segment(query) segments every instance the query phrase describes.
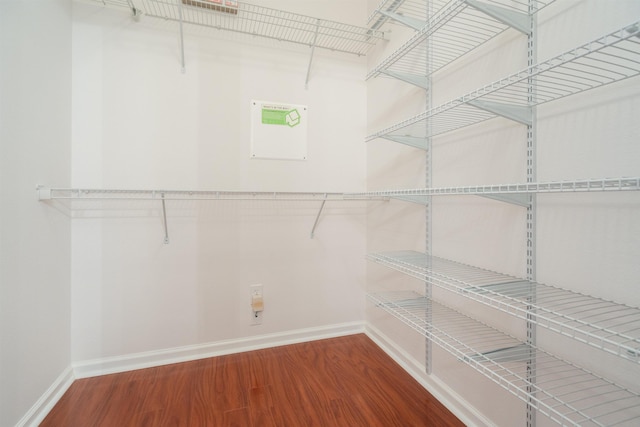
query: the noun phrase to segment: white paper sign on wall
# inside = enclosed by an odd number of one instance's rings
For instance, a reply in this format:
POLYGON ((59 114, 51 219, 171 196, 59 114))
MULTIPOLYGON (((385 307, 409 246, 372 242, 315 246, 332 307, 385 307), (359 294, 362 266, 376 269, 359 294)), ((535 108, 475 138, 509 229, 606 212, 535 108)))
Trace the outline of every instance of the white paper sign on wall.
POLYGON ((251 158, 266 159, 301 160, 307 160, 307 119, 308 107, 303 105, 287 104, 254 100, 251 103, 251 147, 250 152, 251 158))

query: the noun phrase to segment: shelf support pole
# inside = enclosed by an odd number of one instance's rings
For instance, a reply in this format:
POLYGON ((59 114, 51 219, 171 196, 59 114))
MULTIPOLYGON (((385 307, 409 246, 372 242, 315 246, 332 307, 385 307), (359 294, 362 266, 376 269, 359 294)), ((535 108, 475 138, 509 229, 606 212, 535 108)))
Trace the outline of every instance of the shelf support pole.
POLYGON ((316 217, 310 234, 310 238, 313 239, 315 234, 315 230, 319 221, 319 219, 324 208, 326 201, 326 195, 325 193, 325 197, 321 204, 318 212, 316 217))
POLYGON ((313 58, 318 36, 320 23, 320 19, 317 19, 316 26, 313 43, 311 47, 311 52, 305 82, 305 89, 308 89, 308 85, 310 74, 313 58))
POLYGON ((169 238, 167 220, 166 211, 165 198, 165 194, 161 192, 162 206, 163 216, 164 232, 165 230, 164 244, 169 244, 169 238))
MULTIPOLYGON (((526 368, 527 391, 529 396, 526 408, 526 427, 535 427, 537 423, 536 380, 537 367, 536 352, 531 349, 537 344, 537 320, 536 309, 537 297, 534 285, 530 285, 532 288, 527 301, 526 342, 530 347, 526 368)), ((535 193, 528 195, 528 205, 526 215, 526 261, 527 279, 531 282, 536 282, 536 259, 537 211, 537 197, 535 193)), ((527 157, 526 174, 528 183, 537 182, 537 110, 535 106, 530 110, 530 122, 527 126, 527 157)), ((537 61, 537 16, 535 12, 535 0, 528 0, 528 19, 527 44, 527 65, 530 69, 537 61)), ((536 81, 532 75, 527 81, 528 89, 528 103, 533 106, 536 97, 536 81)))
MULTIPOLYGON (((430 331, 430 336, 425 341, 425 372, 431 376, 433 369, 433 355, 432 314, 431 306, 433 293, 432 290, 433 286, 430 282, 425 280, 424 284, 425 294, 429 299, 429 309, 426 313, 430 331)), ((432 67, 434 61, 433 54, 433 42, 431 37, 427 37, 425 41, 426 62, 426 66, 424 70, 425 96, 426 111, 430 110, 433 104, 432 87, 432 79, 429 71, 432 67)), ((420 143, 424 142, 424 148, 425 152, 424 156, 426 173, 425 174, 425 184, 426 188, 432 187, 433 169, 432 144, 432 137, 429 135, 432 129, 432 119, 427 117, 427 126, 425 130, 424 138, 420 143)), ((426 199, 426 204, 424 213, 425 219, 425 251, 429 256, 429 265, 431 260, 433 237, 432 229, 433 209, 433 198, 429 195, 426 199)), ((426 2, 426 21, 430 22, 435 13, 433 2, 426 2)))

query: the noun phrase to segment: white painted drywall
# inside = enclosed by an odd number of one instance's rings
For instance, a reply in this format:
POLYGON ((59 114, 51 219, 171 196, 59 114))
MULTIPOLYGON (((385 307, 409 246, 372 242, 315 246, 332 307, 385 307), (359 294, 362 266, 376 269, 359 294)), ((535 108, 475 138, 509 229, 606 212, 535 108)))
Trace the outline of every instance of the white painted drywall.
POLYGON ((69 0, 7 1, 0 2, 0 317, 0 426, 11 426, 23 420, 35 403, 70 365, 70 217, 37 200, 35 189, 37 183, 56 183, 63 186, 70 184, 71 116, 71 6, 69 0))
MULTIPOLYGON (((72 182, 74 187, 275 191, 356 191, 365 189, 365 162, 366 62, 361 58, 315 50, 308 89, 304 89, 310 49, 198 29, 185 33, 186 73, 181 72, 178 27, 143 16, 139 23, 123 12, 74 2, 73 31, 73 139, 72 182), (250 103, 252 99, 308 105, 308 161, 258 160, 250 158, 250 103)), ((72 209, 72 360, 81 361, 363 320, 364 301, 365 205, 327 203, 313 240, 309 237, 320 202, 167 202, 170 245, 163 244, 164 233, 159 206, 104 205, 98 210, 72 209), (263 325, 250 327, 249 285, 263 283, 265 307, 263 325)), ((323 17, 360 24, 364 20, 364 2, 322 2, 323 17)), ((296 12, 312 15, 319 10, 319 2, 290 2, 296 12)))

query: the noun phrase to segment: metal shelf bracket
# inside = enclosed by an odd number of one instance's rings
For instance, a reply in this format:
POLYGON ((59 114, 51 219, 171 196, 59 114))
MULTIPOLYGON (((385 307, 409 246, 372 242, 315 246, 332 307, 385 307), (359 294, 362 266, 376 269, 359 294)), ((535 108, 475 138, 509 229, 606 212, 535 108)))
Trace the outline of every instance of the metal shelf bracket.
POLYGON ((414 85, 426 90, 428 89, 428 79, 426 76, 422 76, 405 73, 393 72, 395 71, 385 70, 381 70, 380 73, 414 85))
POLYGON ((391 135, 385 135, 380 137, 388 140, 406 145, 425 150, 427 149, 427 143, 425 137, 418 137, 406 135, 407 136, 391 135))
POLYGON ((528 208, 530 204, 529 201, 529 195, 523 193, 521 194, 503 194, 481 195, 483 197, 503 202, 512 204, 523 207, 528 208))
POLYGON ((480 109, 484 110, 503 117, 520 123, 529 126, 532 124, 532 107, 515 105, 495 102, 480 100, 470 100, 468 104, 480 109))
POLYGON ((321 20, 317 19, 316 25, 313 42, 311 46, 311 50, 309 62, 305 81, 305 89, 308 89, 308 85, 312 63, 318 36, 321 20))
POLYGON ((163 220, 165 235, 164 240, 164 244, 169 244, 169 239, 168 228, 166 212, 165 198, 165 194, 161 192, 161 196, 163 215, 163 220))
POLYGON ((314 222, 310 235, 310 238, 313 239, 315 234, 315 230, 319 221, 320 217, 325 205, 326 201, 326 196, 325 194, 325 198, 322 202, 319 209, 314 222))
POLYGON ((525 34, 529 34, 531 30, 530 25, 529 16, 526 14, 507 9, 499 6, 487 4, 474 0, 464 0, 468 5, 505 24, 525 34))
POLYGON ((417 31, 423 28, 427 24, 424 21, 414 18, 407 16, 401 15, 395 12, 385 11, 382 10, 378 12, 383 15, 417 31))

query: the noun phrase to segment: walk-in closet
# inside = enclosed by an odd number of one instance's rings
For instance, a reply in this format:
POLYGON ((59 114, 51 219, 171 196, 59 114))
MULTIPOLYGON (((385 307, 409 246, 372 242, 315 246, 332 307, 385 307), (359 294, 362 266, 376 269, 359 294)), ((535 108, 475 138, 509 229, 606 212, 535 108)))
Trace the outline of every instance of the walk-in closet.
MULTIPOLYGON (((30 426, 62 423, 76 425, 69 408, 87 394, 103 406, 110 398, 135 408, 135 399, 118 399, 143 383, 142 370, 152 369, 150 390, 171 372, 207 372, 196 388, 180 383, 173 391, 205 405, 176 415, 177 425, 359 425, 429 425, 449 413, 452 426, 635 426, 640 424, 640 40, 640 1, 630 0, 4 0, 0 12, 0 427, 30 426), (90 379, 116 384, 111 374, 126 375, 128 383, 100 398, 90 379), (220 398, 232 407, 207 416, 206 401, 220 398), (301 390, 274 402, 271 391, 286 395, 285 377, 301 390), (383 402, 411 392, 401 407, 383 402), (221 374, 222 365, 239 367, 235 374, 221 374), (357 388, 358 373, 372 381, 357 388), (320 412, 302 409, 304 400, 320 412), (385 386, 389 393, 370 397, 385 386)), ((151 397, 152 411, 135 417, 139 425, 163 423, 164 390, 151 397)))

